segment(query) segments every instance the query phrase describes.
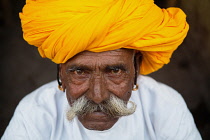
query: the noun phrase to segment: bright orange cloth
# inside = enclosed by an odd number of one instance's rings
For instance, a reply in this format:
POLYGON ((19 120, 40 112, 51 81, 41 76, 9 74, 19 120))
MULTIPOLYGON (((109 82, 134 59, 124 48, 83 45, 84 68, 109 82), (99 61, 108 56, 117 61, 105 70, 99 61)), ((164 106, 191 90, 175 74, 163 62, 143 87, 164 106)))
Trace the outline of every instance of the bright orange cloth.
POLYGON ((178 8, 174 8, 162 9, 154 4, 153 0, 27 0, 22 12, 20 16, 25 40, 30 44, 38 47, 39 52, 42 57, 46 57, 57 63, 64 63, 76 54, 86 50, 95 52, 99 52, 113 50, 121 48, 126 48, 138 50, 143 54, 143 61, 140 67, 140 74, 148 74, 157 70, 165 64, 169 63, 172 53, 182 42, 188 31, 189 27, 186 21, 186 15, 178 8))

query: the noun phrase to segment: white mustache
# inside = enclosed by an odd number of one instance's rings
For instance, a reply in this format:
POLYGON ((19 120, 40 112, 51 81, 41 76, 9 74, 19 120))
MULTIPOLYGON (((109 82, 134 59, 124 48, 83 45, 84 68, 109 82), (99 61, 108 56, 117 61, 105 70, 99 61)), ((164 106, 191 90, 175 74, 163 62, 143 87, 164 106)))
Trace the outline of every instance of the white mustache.
POLYGON ((67 118, 69 121, 73 119, 75 116, 88 114, 96 111, 100 111, 108 115, 108 116, 116 118, 117 117, 126 116, 130 115, 134 113, 136 109, 136 105, 134 102, 128 101, 128 104, 131 104, 131 107, 127 108, 127 103, 124 101, 113 95, 110 95, 110 98, 102 103, 98 104, 97 104, 92 101, 88 99, 87 99, 85 95, 83 95, 83 96, 79 98, 73 103, 71 107, 67 112, 67 118))

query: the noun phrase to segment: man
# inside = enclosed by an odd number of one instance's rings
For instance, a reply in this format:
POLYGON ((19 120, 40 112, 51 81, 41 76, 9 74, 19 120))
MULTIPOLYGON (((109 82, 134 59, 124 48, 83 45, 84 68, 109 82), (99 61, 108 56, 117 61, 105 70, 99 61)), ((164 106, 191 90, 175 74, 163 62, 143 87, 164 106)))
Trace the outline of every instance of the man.
POLYGON ((25 39, 29 44, 37 46, 42 57, 46 57, 58 64, 58 82, 59 90, 56 82, 52 82, 41 87, 25 97, 18 106, 11 121, 4 134, 1 140, 49 140, 90 140, 94 139, 99 140, 104 139, 139 140, 173 140, 171 139, 181 140, 185 139, 192 140, 197 140, 201 139, 200 135, 196 127, 191 114, 187 108, 185 103, 181 96, 173 89, 146 76, 139 75, 139 73, 145 75, 160 69, 163 65, 168 63, 173 52, 183 40, 187 34, 188 28, 185 18, 185 14, 178 8, 161 9, 154 4, 152 0, 82 0, 78 1, 70 0, 27 0, 22 12, 20 16, 25 39))

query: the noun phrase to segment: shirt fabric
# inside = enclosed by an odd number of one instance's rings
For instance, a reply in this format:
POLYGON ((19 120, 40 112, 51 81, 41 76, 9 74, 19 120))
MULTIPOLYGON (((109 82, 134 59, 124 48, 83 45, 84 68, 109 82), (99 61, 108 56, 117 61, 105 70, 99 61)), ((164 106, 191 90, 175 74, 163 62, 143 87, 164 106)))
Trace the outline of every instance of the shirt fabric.
POLYGON ((137 104, 136 112, 131 115, 122 117, 115 123, 113 127, 107 130, 103 131, 89 130, 83 127, 83 126, 76 116, 71 122, 66 119, 66 112, 69 107, 66 95, 62 91, 58 90, 56 80, 39 88, 22 99, 22 100, 17 107, 13 116, 1 140, 120 140, 192 140, 200 140, 201 137, 196 127, 192 116, 180 94, 176 91, 168 86, 158 82, 151 78, 146 76, 138 76, 138 82, 139 88, 137 91, 133 91, 130 100, 137 104))

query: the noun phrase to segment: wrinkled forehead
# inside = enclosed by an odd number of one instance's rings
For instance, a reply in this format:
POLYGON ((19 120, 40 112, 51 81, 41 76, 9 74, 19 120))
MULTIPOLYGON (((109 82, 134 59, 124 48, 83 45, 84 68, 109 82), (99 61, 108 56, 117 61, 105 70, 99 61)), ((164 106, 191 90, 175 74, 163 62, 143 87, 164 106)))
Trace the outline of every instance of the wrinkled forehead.
POLYGON ((74 64, 72 63, 81 64, 85 64, 87 65, 93 63, 108 64, 123 63, 125 64, 133 62, 133 58, 134 58, 135 51, 130 49, 116 49, 118 50, 114 50, 102 52, 94 52, 86 51, 79 53, 67 61, 65 64, 74 64))

